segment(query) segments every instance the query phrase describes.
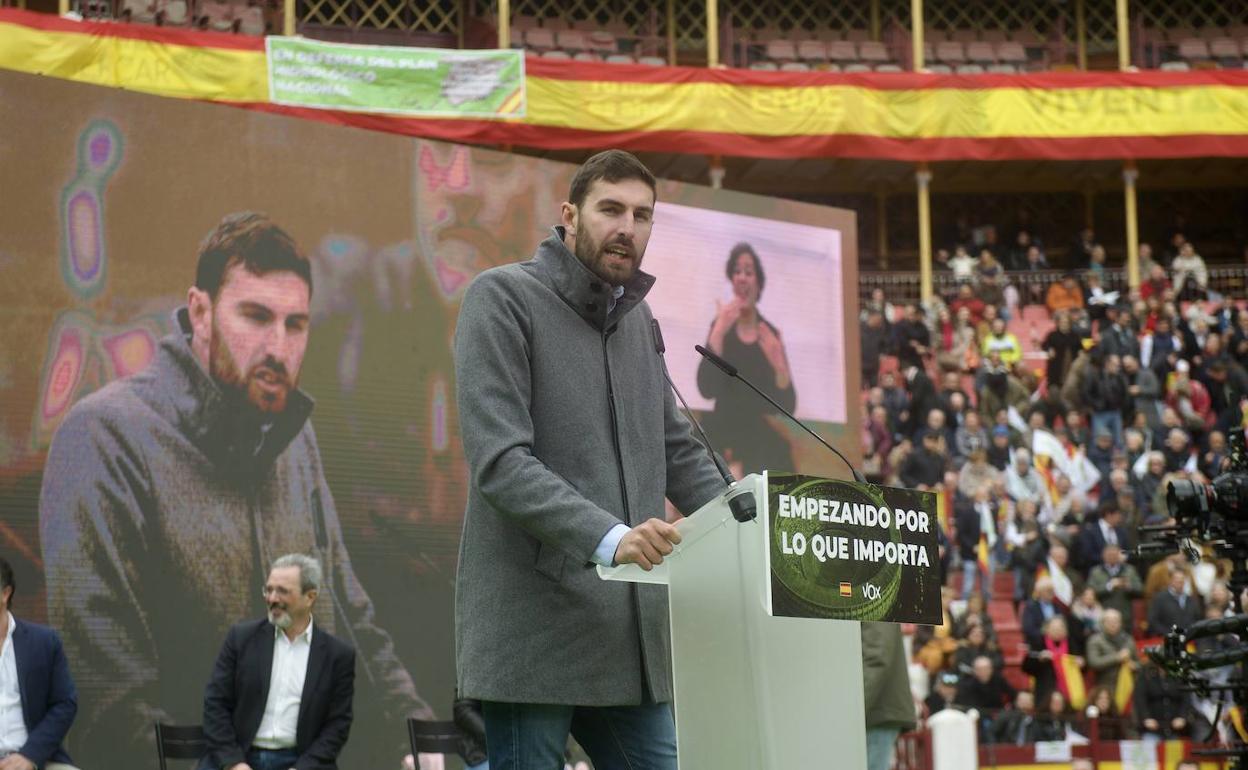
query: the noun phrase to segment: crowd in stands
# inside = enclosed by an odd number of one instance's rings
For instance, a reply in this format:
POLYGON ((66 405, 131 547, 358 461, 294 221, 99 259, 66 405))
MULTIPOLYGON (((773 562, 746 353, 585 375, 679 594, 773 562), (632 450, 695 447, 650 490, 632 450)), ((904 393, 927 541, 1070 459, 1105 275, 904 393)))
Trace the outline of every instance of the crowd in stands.
MULTIPOLYGON (((982 232, 939 252, 937 269, 950 272, 949 290, 928 302, 897 307, 877 288, 861 309, 863 444, 867 477, 889 485, 935 491, 942 499, 941 556, 946 578, 943 625, 917 628, 911 640, 917 704, 925 716, 948 707, 978 711, 981 743, 1022 744, 1045 740, 1188 737, 1203 741, 1215 725, 1230 736, 1229 709, 1180 689, 1141 653, 1143 641, 1194 621, 1230 612, 1229 565, 1208 558, 1195 567, 1179 556, 1144 558, 1134 555, 1141 525, 1171 523, 1165 492, 1171 479, 1212 480, 1229 460, 1229 435, 1244 426, 1248 391, 1248 308, 1210 291, 1207 267, 1193 245, 1176 232, 1159 254, 1140 244, 1143 282, 1138 291, 1104 291, 1105 252, 1089 229, 1079 234, 1071 248, 1080 267, 1047 285, 1026 282, 1028 271, 1047 270, 1043 243, 1034 233, 1018 231, 1003 248, 982 232)), ((1202 640, 1202 651, 1228 644, 1228 640, 1202 640)))

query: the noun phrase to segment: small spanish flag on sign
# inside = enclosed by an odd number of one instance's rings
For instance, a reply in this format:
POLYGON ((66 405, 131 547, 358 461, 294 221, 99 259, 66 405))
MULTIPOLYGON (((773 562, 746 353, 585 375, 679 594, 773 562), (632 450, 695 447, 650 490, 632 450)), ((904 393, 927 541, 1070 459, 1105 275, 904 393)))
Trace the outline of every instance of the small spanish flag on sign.
POLYGON ((843 581, 839 585, 839 597, 846 598, 852 597, 853 592, 852 589, 852 583, 843 581))

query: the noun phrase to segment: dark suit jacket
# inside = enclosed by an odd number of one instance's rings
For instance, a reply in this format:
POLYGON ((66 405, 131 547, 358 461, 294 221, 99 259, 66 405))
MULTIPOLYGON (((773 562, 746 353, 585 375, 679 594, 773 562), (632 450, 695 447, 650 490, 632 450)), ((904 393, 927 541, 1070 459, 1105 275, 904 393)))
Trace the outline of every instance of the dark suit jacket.
POLYGON ((1148 608, 1148 627, 1147 631, 1149 635, 1164 635, 1174 625, 1184 628, 1201 619, 1203 615, 1198 597, 1187 595, 1182 608, 1173 594, 1168 589, 1159 592, 1153 597, 1148 608))
MULTIPOLYGON (((210 749, 199 768, 220 768, 243 762, 261 723, 268 698, 274 651, 275 627, 266 619, 241 622, 232 627, 227 634, 205 692, 203 725, 210 749)), ((355 649, 314 624, 307 668, 297 724, 296 750, 298 754, 297 770, 332 770, 336 768, 336 758, 347 740, 353 716, 352 704, 354 685, 355 649)))
POLYGON ((62 745, 77 712, 77 695, 60 639, 56 632, 43 626, 16 619, 13 641, 24 722, 28 733, 27 742, 18 752, 39 767, 50 761, 71 764, 71 760, 62 745))
MULTIPOLYGON (((1085 525, 1080 533, 1076 557, 1077 561, 1076 566, 1086 574, 1092 568, 1102 562, 1106 539, 1098 521, 1092 521, 1085 525)), ((1115 528, 1118 544, 1125 550, 1128 542, 1126 528, 1121 525, 1115 528)))
MULTIPOLYGON (((1029 599, 1022 606, 1020 617, 1021 631, 1026 642, 1033 647, 1041 646, 1044 632, 1045 617, 1039 601, 1035 599, 1029 599)), ((1055 599, 1053 603, 1057 614, 1065 619, 1069 633, 1073 635, 1075 630, 1074 619, 1070 613, 1062 608, 1055 599)))

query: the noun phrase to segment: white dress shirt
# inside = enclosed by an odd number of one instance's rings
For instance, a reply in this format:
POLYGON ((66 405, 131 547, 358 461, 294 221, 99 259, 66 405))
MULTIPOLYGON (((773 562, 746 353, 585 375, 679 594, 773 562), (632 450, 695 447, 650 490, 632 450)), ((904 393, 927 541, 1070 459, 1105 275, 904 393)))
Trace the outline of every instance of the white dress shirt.
POLYGON ((292 641, 281 629, 275 628, 274 650, 270 686, 264 714, 252 745, 266 749, 295 748, 301 698, 307 671, 313 625, 310 619, 308 627, 292 641))
POLYGON ((1118 541, 1116 530, 1105 522, 1103 518, 1099 520, 1099 524, 1103 537, 1107 545, 1121 545, 1118 541))
POLYGON ((13 636, 16 624, 12 614, 7 613, 8 623, 3 645, 0 649, 0 753, 19 751, 25 744, 28 737, 23 715, 16 660, 13 644, 13 636))

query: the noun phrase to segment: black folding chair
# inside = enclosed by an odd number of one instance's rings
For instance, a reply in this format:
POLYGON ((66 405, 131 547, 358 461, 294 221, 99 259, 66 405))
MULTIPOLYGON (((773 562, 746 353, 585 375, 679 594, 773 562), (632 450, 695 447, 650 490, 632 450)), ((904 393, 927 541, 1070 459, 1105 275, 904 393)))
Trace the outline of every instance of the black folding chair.
POLYGON ((207 741, 201 725, 188 726, 172 725, 156 722, 154 727, 160 770, 168 770, 166 759, 201 759, 207 752, 207 741))
POLYGON ((412 752, 414 756, 422 753, 431 754, 458 755, 461 747, 460 731, 453 721, 434 721, 409 718, 407 722, 412 752))

